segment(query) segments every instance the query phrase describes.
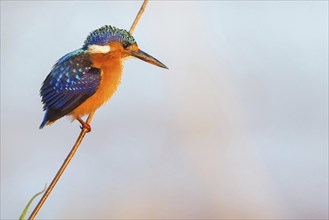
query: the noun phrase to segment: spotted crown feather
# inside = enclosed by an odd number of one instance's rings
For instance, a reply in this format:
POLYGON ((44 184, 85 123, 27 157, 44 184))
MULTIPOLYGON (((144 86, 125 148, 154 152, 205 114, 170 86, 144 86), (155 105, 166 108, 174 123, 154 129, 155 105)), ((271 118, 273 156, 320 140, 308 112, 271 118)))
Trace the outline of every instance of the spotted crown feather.
POLYGON ((90 45, 104 45, 114 41, 122 42, 126 41, 130 43, 131 44, 136 44, 136 42, 133 36, 127 31, 126 30, 117 28, 109 25, 106 25, 90 33, 86 40, 85 40, 83 48, 85 49, 90 45))

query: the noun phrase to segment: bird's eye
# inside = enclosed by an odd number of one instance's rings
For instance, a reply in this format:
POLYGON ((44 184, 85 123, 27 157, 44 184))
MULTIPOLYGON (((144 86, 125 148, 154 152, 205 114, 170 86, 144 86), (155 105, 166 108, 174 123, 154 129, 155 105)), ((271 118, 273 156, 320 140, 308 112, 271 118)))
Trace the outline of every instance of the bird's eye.
POLYGON ((127 49, 128 48, 130 44, 127 42, 123 42, 122 45, 124 49, 127 49))

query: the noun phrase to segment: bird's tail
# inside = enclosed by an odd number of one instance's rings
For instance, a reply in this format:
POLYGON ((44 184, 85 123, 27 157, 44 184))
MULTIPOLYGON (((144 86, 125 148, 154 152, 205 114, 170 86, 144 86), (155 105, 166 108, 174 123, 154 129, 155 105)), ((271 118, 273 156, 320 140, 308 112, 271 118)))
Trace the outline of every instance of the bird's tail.
POLYGON ((39 127, 39 129, 42 129, 47 123, 46 119, 45 121, 44 119, 39 127))
POLYGON ((47 116, 48 108, 45 112, 43 120, 40 126, 39 125, 39 129, 41 129, 46 125, 48 121, 47 116))

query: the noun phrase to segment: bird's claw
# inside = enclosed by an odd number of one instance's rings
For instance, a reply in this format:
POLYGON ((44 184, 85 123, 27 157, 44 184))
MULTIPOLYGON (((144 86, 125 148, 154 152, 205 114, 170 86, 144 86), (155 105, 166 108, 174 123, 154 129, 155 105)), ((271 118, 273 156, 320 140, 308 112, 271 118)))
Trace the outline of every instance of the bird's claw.
POLYGON ((77 118, 76 118, 80 123, 81 124, 80 128, 82 129, 86 129, 86 130, 88 134, 91 130, 91 126, 89 125, 90 124, 84 121, 79 117, 77 118))
POLYGON ((82 129, 86 129, 88 134, 91 130, 91 126, 87 123, 81 123, 80 129, 81 128, 82 129))

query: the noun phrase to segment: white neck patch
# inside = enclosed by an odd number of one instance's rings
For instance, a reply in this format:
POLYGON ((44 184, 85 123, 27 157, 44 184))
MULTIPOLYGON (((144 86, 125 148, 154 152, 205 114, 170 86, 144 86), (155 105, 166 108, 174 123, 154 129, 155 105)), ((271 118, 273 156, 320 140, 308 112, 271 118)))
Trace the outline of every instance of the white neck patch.
POLYGON ((126 59, 136 58, 132 56, 128 56, 126 57, 125 57, 121 59, 123 61, 121 62, 128 60, 126 59))
POLYGON ((87 51, 90 53, 106 53, 110 52, 111 49, 109 45, 99 46, 101 45, 89 45, 87 51))

